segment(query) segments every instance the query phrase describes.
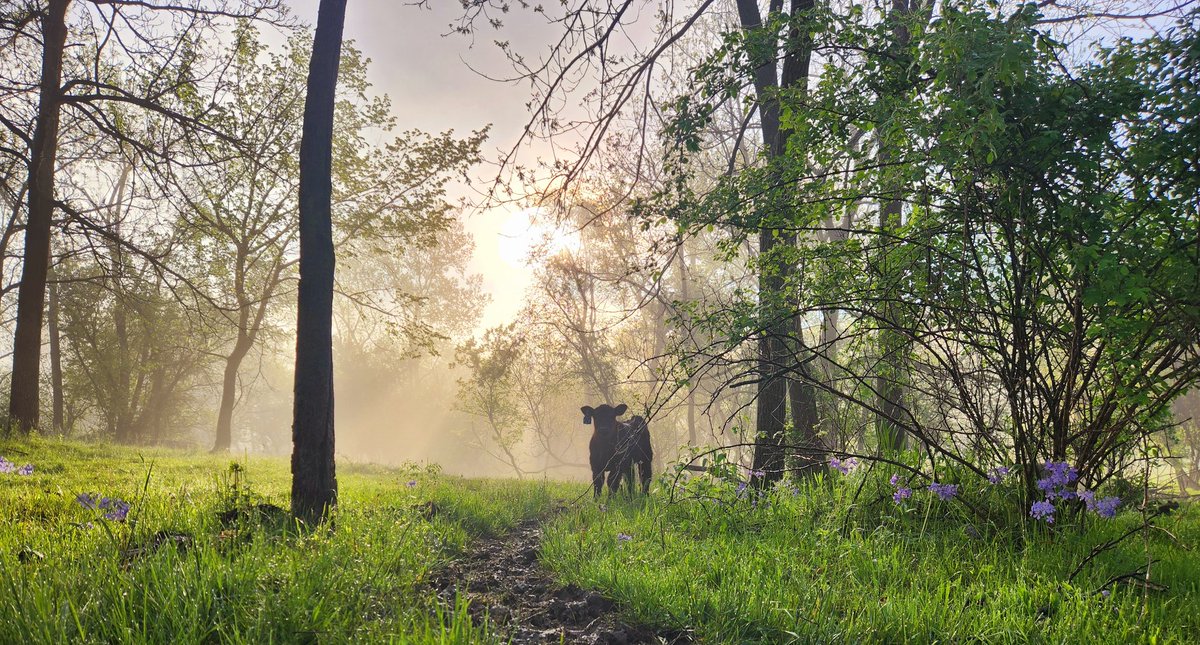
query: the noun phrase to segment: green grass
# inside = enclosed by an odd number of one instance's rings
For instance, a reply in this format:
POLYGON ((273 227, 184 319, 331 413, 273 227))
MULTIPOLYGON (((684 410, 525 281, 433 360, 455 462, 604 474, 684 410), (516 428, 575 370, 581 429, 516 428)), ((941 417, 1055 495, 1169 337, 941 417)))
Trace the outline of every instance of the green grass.
POLYGON ((422 585, 434 568, 459 553, 472 536, 496 533, 547 508, 557 494, 555 486, 450 478, 419 469, 344 466, 339 470, 340 506, 334 526, 298 534, 284 518, 247 516, 222 524, 217 516, 231 505, 271 503, 287 508, 290 483, 287 460, 193 455, 169 451, 109 447, 36 440, 32 443, 0 442, 0 454, 13 462, 35 464, 35 475, 0 474, 0 640, 7 642, 187 643, 192 642, 266 643, 277 642, 477 642, 488 638, 459 611, 446 611, 422 585), (80 492, 94 492, 132 502, 127 522, 106 522, 74 501, 80 492), (185 537, 186 546, 147 547, 160 530, 185 537), (427 503, 437 505, 431 519, 427 503))
POLYGON ((1200 509, 1188 506, 1159 522, 1172 533, 1139 534, 1097 557, 1071 584, 1066 582, 1072 570, 1095 546, 1140 523, 1136 513, 1126 513, 1113 520, 1089 519, 1085 530, 992 532, 965 529, 961 511, 946 512, 942 502, 912 502, 906 516, 895 511, 890 499, 875 506, 873 528, 860 528, 843 513, 853 496, 854 479, 804 494, 778 493, 766 509, 741 501, 730 506, 696 499, 668 503, 662 498, 613 504, 606 510, 590 507, 559 518, 547 532, 543 556, 564 580, 606 591, 646 623, 691 627, 706 642, 1145 642, 1196 642, 1200 631, 1200 567, 1200 509), (1096 593, 1108 579, 1146 563, 1147 549, 1155 559, 1151 578, 1169 589, 1148 592, 1126 585, 1115 585, 1109 598, 1096 593))
MULTIPOLYGON (((426 585, 430 575, 478 536, 494 535, 565 500, 574 503, 547 526, 541 557, 562 581, 604 590, 640 621, 672 628, 689 627, 704 642, 1195 642, 1200 630, 1200 508, 1188 505, 1159 521, 1166 530, 1139 534, 1100 556, 1070 584, 1067 576, 1094 546, 1139 524, 1134 512, 1106 521, 1090 518, 1082 530, 965 529, 970 516, 962 505, 913 500, 902 513, 871 483, 856 497, 860 474, 796 495, 781 491, 767 508, 736 500, 726 484, 706 490, 726 503, 689 498, 671 503, 661 491, 650 498, 594 505, 583 485, 451 478, 429 469, 340 464, 341 501, 334 525, 299 533, 282 517, 248 515, 222 522, 222 511, 268 503, 286 507, 290 480, 287 461, 34 440, 0 443, 0 456, 36 467, 34 476, 0 475, 0 642, 190 643, 497 642, 496 635, 466 620, 462 599, 453 608, 441 606, 426 585), (84 491, 132 501, 128 522, 106 522, 74 501, 84 491), (1117 584, 1108 598, 1095 593, 1108 579, 1144 564, 1153 556, 1152 578, 1165 592, 1117 584), (153 535, 182 535, 186 547, 151 547, 153 535)), ((1000 508, 997 500, 975 497, 983 508, 1000 508)))

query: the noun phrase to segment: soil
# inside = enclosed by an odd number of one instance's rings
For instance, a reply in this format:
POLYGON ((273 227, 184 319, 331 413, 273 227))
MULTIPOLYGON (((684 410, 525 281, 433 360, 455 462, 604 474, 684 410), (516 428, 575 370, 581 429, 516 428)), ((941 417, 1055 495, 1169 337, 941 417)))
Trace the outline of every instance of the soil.
POLYGON ((571 585, 561 586, 538 562, 542 520, 532 519, 523 522, 507 535, 477 542, 467 556, 453 563, 435 575, 432 583, 442 601, 452 608, 456 591, 470 598, 469 612, 476 624, 481 624, 487 616, 493 631, 513 644, 580 643, 606 645, 677 643, 690 643, 691 639, 686 632, 658 630, 628 622, 621 617, 614 602, 598 593, 571 585))

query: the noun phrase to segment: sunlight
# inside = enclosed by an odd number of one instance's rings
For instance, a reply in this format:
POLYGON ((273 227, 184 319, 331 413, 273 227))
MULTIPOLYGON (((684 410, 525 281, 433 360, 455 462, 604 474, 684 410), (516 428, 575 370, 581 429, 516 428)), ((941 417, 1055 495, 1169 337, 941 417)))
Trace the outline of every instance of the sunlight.
POLYGON ((563 252, 578 252, 582 244, 578 231, 564 226, 556 226, 544 221, 540 214, 542 210, 536 207, 525 209, 512 213, 499 230, 498 245, 498 254, 501 260, 513 268, 525 269, 534 267, 542 259, 563 252))

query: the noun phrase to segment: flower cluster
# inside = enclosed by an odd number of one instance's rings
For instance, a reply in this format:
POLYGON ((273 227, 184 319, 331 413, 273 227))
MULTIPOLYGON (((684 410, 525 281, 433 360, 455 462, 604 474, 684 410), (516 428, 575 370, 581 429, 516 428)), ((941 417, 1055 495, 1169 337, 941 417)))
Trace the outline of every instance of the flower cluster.
POLYGON ((947 501, 952 499, 957 496, 958 490, 958 485, 954 484, 943 484, 936 482, 934 482, 929 485, 928 489, 932 492, 937 495, 940 500, 947 501))
POLYGON ((1046 523, 1051 524, 1054 522, 1054 514, 1056 509, 1052 503, 1048 501, 1040 501, 1033 503, 1031 509, 1030 516, 1036 519, 1045 521, 1046 523))
POLYGON ((1045 476, 1037 481, 1036 485, 1045 495, 1047 500, 1053 500, 1057 498, 1070 499, 1075 495, 1067 489, 1078 480, 1078 471, 1067 462, 1046 462, 1043 466, 1045 476))
POLYGON ((93 493, 81 493, 76 498, 76 502, 86 509, 93 510, 97 509, 106 511, 103 515, 104 518, 112 521, 124 521, 126 518, 130 509, 129 503, 117 498, 112 498, 93 493))
POLYGON ((990 470, 987 478, 990 484, 995 485, 999 485, 1010 472, 1009 468, 1002 466, 990 470))
POLYGON ((856 458, 852 457, 844 460, 835 457, 830 459, 829 465, 843 474, 848 474, 856 468, 859 462, 856 458))
POLYGON ((1110 519, 1116 515, 1117 510, 1121 503, 1120 498, 1112 496, 1096 499, 1093 491, 1087 490, 1083 490, 1078 493, 1078 498, 1083 500, 1088 510, 1094 512, 1101 517, 1110 519))
POLYGON ((893 495, 893 499, 895 503, 900 504, 903 500, 911 498, 912 490, 906 485, 906 481, 897 474, 893 474, 889 479, 889 483, 896 489, 893 495))
POLYGON ((26 476, 32 475, 34 471, 34 466, 31 464, 27 464, 18 468, 15 463, 9 461, 0 455, 0 473, 9 474, 15 472, 17 475, 26 476))
POLYGON ((1106 519, 1114 517, 1122 501, 1117 497, 1106 497, 1097 499, 1094 492, 1086 489, 1075 492, 1069 488, 1078 481, 1078 471, 1067 462, 1046 462, 1043 466, 1044 476, 1035 483, 1044 494, 1046 499, 1032 503, 1030 514, 1033 518, 1044 521, 1049 524, 1053 523, 1055 508, 1053 500, 1058 499, 1069 500, 1078 498, 1084 502, 1087 509, 1106 519))

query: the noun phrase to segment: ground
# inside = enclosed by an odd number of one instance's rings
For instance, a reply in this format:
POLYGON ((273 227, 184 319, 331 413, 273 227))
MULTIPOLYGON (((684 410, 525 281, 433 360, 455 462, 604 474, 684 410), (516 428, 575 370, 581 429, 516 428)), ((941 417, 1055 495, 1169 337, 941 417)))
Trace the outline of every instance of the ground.
MULTIPOLYGON (((651 497, 594 502, 584 483, 464 479, 442 475, 434 468, 339 464, 340 506, 334 523, 315 530, 295 530, 286 514, 287 460, 203 455, 36 440, 0 442, 0 455, 17 466, 33 465, 33 474, 0 473, 0 640, 7 642, 226 642, 600 643, 917 641, 1192 642, 1199 631, 1200 569, 1193 550, 1200 541, 1200 512, 1186 504, 1159 519, 1160 528, 1139 532, 1079 567, 1094 548, 1139 526, 1140 514, 1129 511, 1109 522, 1081 518, 1079 526, 1007 528, 978 522, 957 508, 926 501, 899 507, 878 496, 864 476, 752 497, 729 482, 674 498, 661 486, 651 497)), ((964 491, 985 501, 997 491, 964 491)))

